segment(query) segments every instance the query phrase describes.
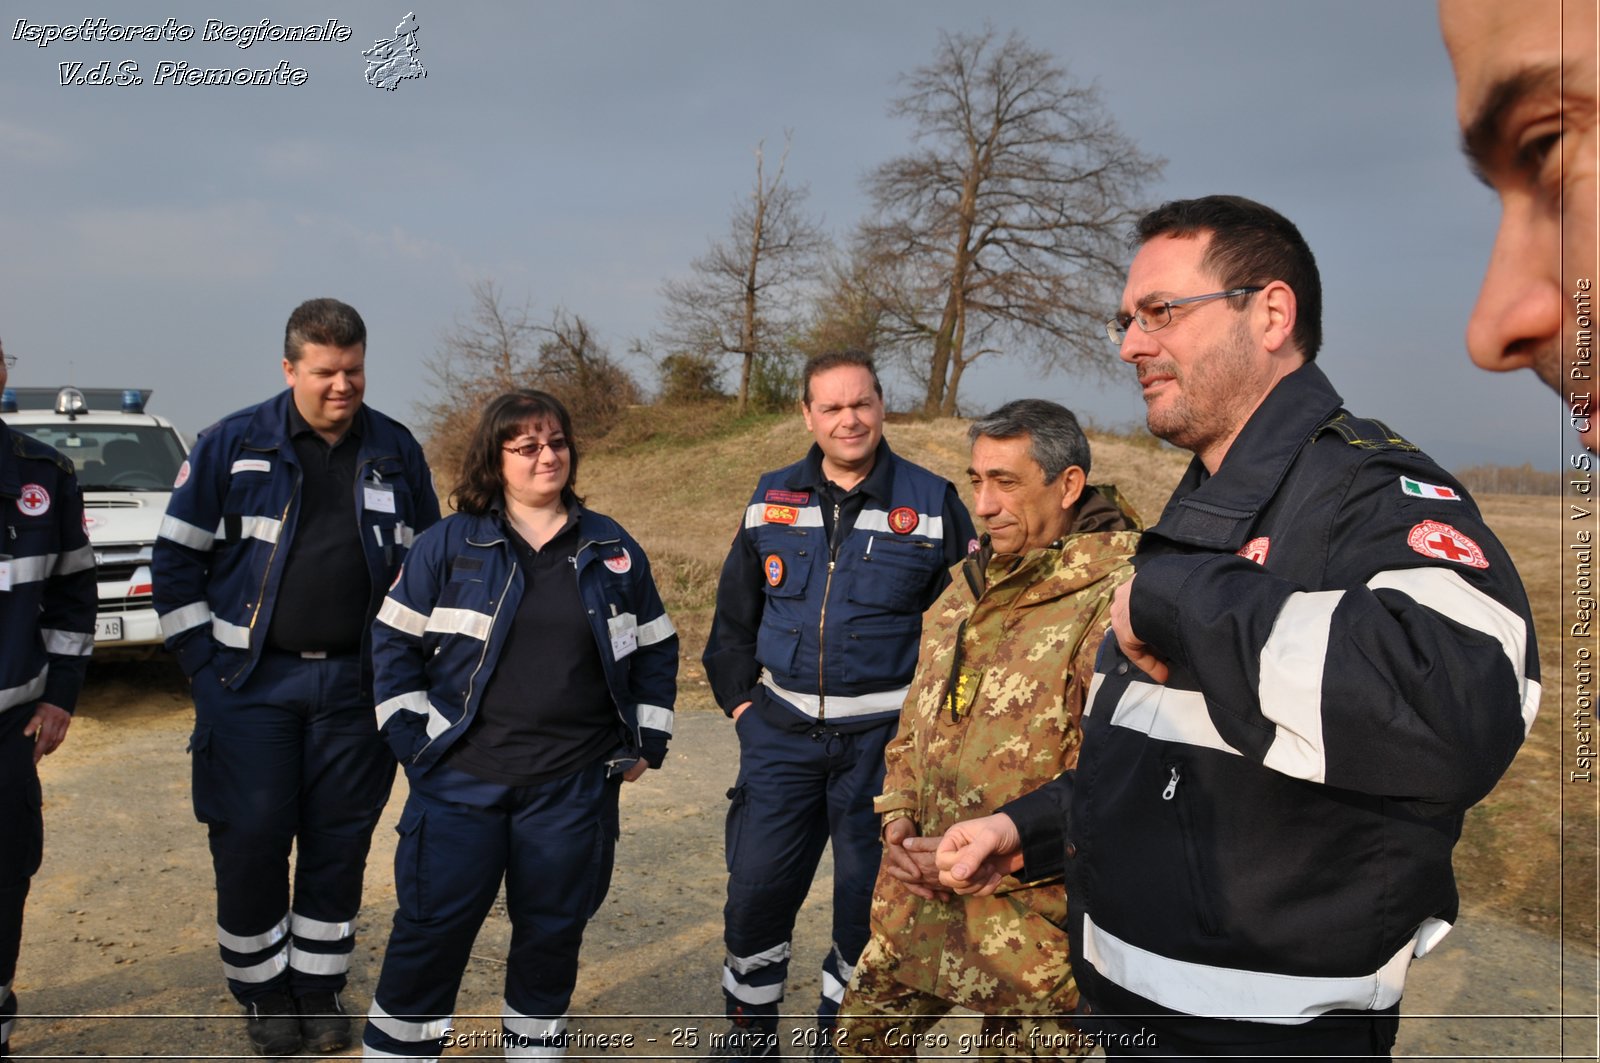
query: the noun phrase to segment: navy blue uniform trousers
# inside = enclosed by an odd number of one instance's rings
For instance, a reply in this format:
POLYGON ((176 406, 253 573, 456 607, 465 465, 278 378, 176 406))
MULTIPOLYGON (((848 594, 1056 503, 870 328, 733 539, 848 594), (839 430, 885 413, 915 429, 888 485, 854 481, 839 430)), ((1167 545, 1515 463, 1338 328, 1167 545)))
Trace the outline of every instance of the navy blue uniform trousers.
POLYGON ((391 791, 395 758, 378 735, 371 696, 362 690, 362 665, 358 656, 315 659, 267 651, 241 690, 224 688, 208 665, 192 677, 197 722, 191 741, 194 810, 198 821, 207 824, 217 886, 218 939, 230 990, 244 1005, 282 987, 295 995, 342 988, 346 982, 371 835, 391 791), (290 847, 295 849, 291 911, 290 847))
POLYGON ((504 881, 511 936, 505 979, 501 1046, 534 1049, 536 1054, 559 1054, 565 1043, 566 1013, 575 986, 583 931, 609 890, 617 836, 620 776, 609 778, 603 759, 571 775, 533 785, 515 787, 492 783, 441 764, 410 780, 411 793, 398 825, 395 876, 398 907, 363 1039, 369 1054, 437 1057, 451 1042, 454 1007, 472 945, 504 881))
POLYGON ((34 742, 22 733, 36 710, 32 703, 0 713, 0 1047, 8 1042, 17 1007, 12 987, 21 941, 24 908, 33 875, 41 863, 43 835, 41 789, 33 758, 34 742))
POLYGON ((874 798, 881 790, 885 771, 883 750, 896 731, 897 719, 853 734, 821 729, 809 733, 788 731, 772 725, 754 704, 735 723, 740 743, 740 767, 727 818, 725 848, 729 879, 724 915, 726 958, 722 983, 728 1016, 771 1031, 785 990, 795 918, 807 895, 825 845, 833 841, 832 947, 823 962, 823 985, 817 1013, 819 1026, 832 1026, 855 963, 868 940, 871 896, 882 853, 874 798))

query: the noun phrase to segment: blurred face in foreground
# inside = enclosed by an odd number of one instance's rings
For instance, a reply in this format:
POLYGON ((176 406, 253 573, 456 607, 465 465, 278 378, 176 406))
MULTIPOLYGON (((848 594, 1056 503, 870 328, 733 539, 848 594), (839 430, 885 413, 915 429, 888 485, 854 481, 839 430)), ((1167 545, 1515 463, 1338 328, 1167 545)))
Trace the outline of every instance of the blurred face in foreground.
POLYGON ((1592 328, 1597 267, 1597 123, 1596 0, 1440 0, 1440 24, 1458 81, 1457 110, 1466 153, 1475 172, 1500 198, 1501 219, 1478 300, 1468 325, 1467 342, 1474 363, 1496 372, 1530 367, 1565 400, 1570 421, 1592 451, 1598 442, 1593 404, 1596 372, 1592 342, 1579 344, 1577 330, 1592 328))

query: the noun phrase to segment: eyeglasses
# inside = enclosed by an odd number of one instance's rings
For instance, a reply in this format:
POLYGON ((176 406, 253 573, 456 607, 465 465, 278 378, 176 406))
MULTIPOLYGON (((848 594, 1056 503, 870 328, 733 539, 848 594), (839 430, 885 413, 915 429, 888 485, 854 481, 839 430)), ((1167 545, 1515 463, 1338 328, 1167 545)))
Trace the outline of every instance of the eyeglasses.
POLYGON ((502 447, 505 452, 515 454, 526 459, 537 458, 542 451, 547 448, 556 454, 564 453, 568 448, 568 442, 564 439, 556 439, 543 443, 532 443, 514 447, 502 447))
POLYGON ((1106 334, 1111 341, 1119 346, 1125 341, 1130 324, 1137 323, 1142 332, 1151 333, 1159 330, 1171 323, 1171 309, 1174 307, 1249 294, 1262 290, 1264 286, 1246 286, 1202 295, 1148 304, 1137 308, 1133 315, 1119 314, 1105 323, 1106 334))

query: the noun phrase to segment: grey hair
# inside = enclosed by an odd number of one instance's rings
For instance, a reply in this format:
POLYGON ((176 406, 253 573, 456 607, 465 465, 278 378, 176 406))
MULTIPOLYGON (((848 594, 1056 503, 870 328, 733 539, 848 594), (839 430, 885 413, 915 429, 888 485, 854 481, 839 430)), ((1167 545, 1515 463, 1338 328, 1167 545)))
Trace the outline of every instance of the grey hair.
POLYGON ((980 436, 998 439, 1010 439, 1025 435, 1030 439, 1029 456, 1043 469, 1046 483, 1053 482, 1069 466, 1079 466, 1087 477, 1090 470, 1090 446, 1074 414, 1062 405, 1048 400, 1030 398, 1015 400, 974 421, 969 428, 969 442, 975 442, 980 436))

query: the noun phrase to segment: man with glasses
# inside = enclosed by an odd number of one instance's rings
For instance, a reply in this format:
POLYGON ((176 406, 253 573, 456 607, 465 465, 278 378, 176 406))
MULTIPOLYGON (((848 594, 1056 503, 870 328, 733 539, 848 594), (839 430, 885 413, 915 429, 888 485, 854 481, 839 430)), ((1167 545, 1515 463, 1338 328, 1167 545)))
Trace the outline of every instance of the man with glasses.
POLYGON ((1066 866, 1075 975, 1088 1011, 1079 1024, 1102 1037, 1108 1055, 1389 1057, 1408 963, 1436 946, 1458 914, 1451 851, 1467 809, 1494 788, 1532 723, 1540 693, 1533 627, 1518 574, 1459 483, 1382 423, 1352 416, 1313 361, 1320 346, 1320 282, 1312 253, 1288 219, 1248 199, 1216 196, 1167 204, 1142 219, 1120 311, 1108 328, 1142 385, 1151 432, 1195 454, 1161 519, 1141 540, 1132 580, 1118 589, 1084 721, 1084 749, 1076 769, 989 817, 950 828, 937 859, 951 888, 984 893, 1008 870, 1033 878, 1066 866))
MULTIPOLYGON (((84 528, 82 495, 71 462, 50 447, 0 424, 0 628, 0 1057, 7 1056, 18 1002, 11 989, 20 949, 25 904, 32 877, 41 864, 43 844, 42 794, 36 766, 42 757, 56 751, 66 736, 93 646, 97 596, 94 555, 84 528)), ((17 359, 0 351, 0 391, 17 359)))
POLYGON ((370 659, 370 626, 416 535, 440 518, 424 453, 406 427, 363 405, 366 326, 354 308, 331 298, 301 303, 286 325, 282 364, 287 390, 204 429, 179 474, 153 553, 154 599, 167 645, 191 679, 197 717, 191 744, 195 816, 208 827, 217 887, 217 935, 228 987, 248 1012, 247 1033, 262 1055, 335 1052, 349 1045, 351 1024, 338 994, 346 983, 370 837, 390 792, 396 763, 376 728, 370 659), (290 850, 296 851, 291 903, 290 850))
POLYGON ((1600 372, 1593 358, 1592 329, 1596 283, 1600 283, 1600 253, 1597 248, 1600 147, 1596 138, 1600 83, 1596 51, 1596 0, 1440 0, 1440 22, 1458 81, 1458 110, 1464 150, 1476 175, 1499 195, 1502 211, 1499 229, 1467 334, 1468 350, 1479 367, 1499 372, 1529 367, 1564 400, 1569 421, 1589 450, 1600 448, 1600 409, 1596 409, 1595 381, 1600 372))

